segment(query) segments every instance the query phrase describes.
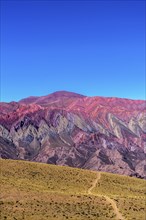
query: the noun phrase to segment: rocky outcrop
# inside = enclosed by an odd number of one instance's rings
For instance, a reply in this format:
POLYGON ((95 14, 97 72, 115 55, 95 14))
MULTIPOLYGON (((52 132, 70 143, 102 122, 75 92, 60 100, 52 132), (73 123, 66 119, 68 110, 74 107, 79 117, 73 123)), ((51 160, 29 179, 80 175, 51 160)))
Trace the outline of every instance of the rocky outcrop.
POLYGON ((19 102, 4 103, 0 103, 0 150, 2 158, 22 159, 47 163, 52 163, 58 165, 64 165, 88 169, 104 171, 128 175, 135 176, 143 178, 146 177, 144 169, 146 165, 145 161, 146 157, 146 103, 141 100, 132 100, 115 98, 93 97, 89 97, 67 92, 59 92, 43 97, 30 97, 19 102))

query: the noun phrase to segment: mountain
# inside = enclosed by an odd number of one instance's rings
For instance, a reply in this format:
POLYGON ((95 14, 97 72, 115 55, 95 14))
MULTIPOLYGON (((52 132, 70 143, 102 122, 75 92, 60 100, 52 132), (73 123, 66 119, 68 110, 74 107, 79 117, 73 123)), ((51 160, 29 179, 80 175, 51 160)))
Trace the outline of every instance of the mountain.
POLYGON ((25 161, 9 160, 0 160, 0 165, 1 169, 0 176, 1 199, 0 203, 1 209, 1 219, 20 219, 43 220, 90 220, 88 219, 97 220, 144 220, 146 211, 145 200, 145 180, 115 174, 111 174, 80 169, 50 165, 25 161))
POLYGON ((39 97, 29 97, 18 102, 0 103, 0 152, 1 158, 27 160, 52 164, 69 166, 88 169, 123 174, 142 178, 146 178, 145 172, 146 162, 146 102, 142 100, 134 100, 118 98, 93 97, 89 97, 70 92, 62 91, 45 96, 39 97))

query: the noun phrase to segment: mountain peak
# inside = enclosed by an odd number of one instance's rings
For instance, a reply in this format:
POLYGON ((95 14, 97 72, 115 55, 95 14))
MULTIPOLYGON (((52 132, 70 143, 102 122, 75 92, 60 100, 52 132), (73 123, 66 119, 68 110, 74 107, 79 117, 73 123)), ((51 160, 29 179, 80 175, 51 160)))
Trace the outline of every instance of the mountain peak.
POLYGON ((31 96, 27 98, 25 98, 19 101, 19 103, 24 104, 30 104, 34 103, 38 104, 42 103, 41 104, 45 103, 45 104, 49 101, 53 101, 55 98, 55 100, 59 98, 59 99, 64 98, 82 98, 86 96, 82 95, 72 92, 64 91, 57 91, 55 92, 54 92, 45 96, 41 96, 39 97, 35 96, 31 96))
POLYGON ((59 91, 57 91, 50 94, 49 95, 49 96, 56 95, 54 96, 58 96, 61 97, 59 96, 72 97, 85 97, 85 96, 77 93, 63 90, 59 91))

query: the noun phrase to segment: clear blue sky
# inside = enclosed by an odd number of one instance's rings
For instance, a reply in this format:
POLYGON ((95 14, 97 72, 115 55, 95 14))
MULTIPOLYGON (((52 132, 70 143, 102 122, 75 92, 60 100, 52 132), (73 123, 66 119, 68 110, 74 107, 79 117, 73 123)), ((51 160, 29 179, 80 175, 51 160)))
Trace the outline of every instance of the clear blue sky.
POLYGON ((115 1, 90 1, 76 1, 78 0, 70 1, 32 1, 24 0, 6 1, 1 1, 1 8, 2 12, 1 21, 1 101, 9 101, 16 100, 33 95, 36 96, 46 95, 55 91, 62 90, 71 91, 91 96, 104 96, 123 97, 135 99, 145 99, 145 45, 145 38, 144 34, 145 28, 145 1, 138 0, 136 1, 119 0, 115 1))

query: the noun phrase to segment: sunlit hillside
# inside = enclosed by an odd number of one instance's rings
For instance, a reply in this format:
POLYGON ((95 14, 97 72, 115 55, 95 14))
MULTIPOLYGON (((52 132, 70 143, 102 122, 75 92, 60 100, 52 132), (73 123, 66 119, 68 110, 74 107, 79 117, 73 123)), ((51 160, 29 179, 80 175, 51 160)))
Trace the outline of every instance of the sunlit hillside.
POLYGON ((67 220, 111 220, 145 220, 145 216, 146 208, 145 204, 146 188, 146 181, 140 179, 112 174, 96 172, 92 171, 52 165, 22 161, 4 160, 0 160, 0 165, 1 171, 0 182, 1 196, 0 194, 1 216, 1 220, 7 219, 8 220, 14 219, 15 220, 67 220))

